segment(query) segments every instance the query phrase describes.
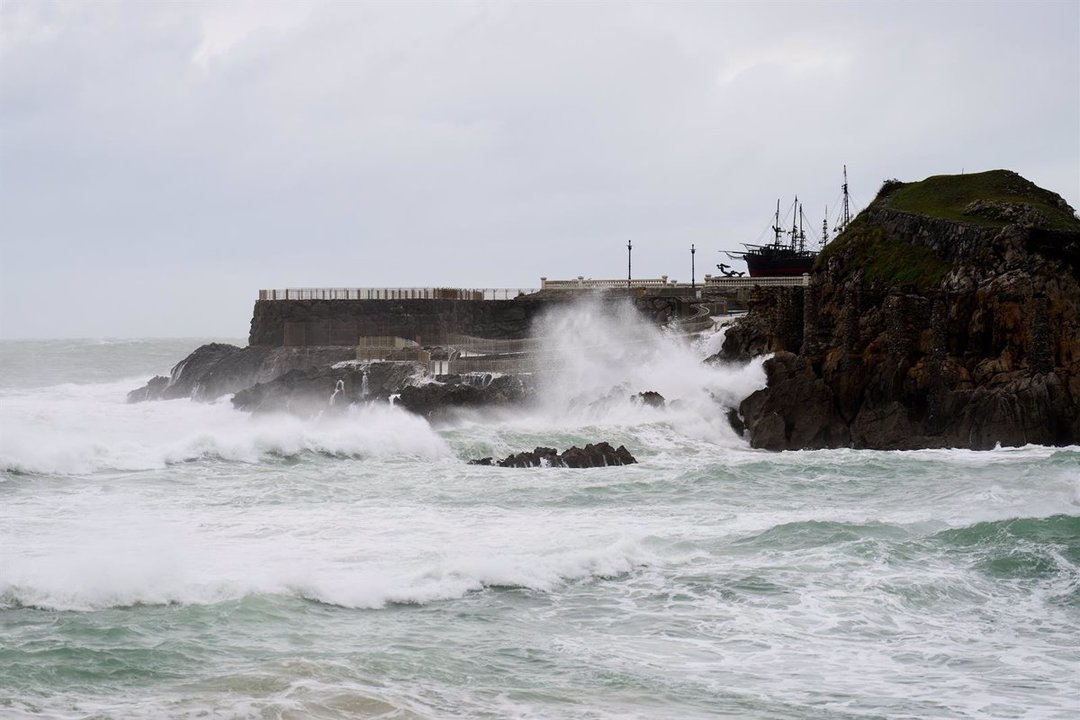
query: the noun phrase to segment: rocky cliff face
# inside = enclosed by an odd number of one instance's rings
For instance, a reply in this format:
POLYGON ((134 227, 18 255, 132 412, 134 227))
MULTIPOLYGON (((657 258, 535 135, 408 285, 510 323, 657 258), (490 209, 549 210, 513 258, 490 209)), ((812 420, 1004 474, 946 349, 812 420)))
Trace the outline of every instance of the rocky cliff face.
POLYGON ((766 365, 769 386, 746 399, 740 409, 753 445, 774 450, 849 446, 888 449, 949 446, 979 449, 1031 443, 1056 445, 1080 442, 1080 222, 1064 200, 1007 171, 933 178, 916 184, 887 183, 880 195, 818 259, 809 288, 759 294, 748 316, 729 331, 722 354, 729 359, 775 352, 766 365))

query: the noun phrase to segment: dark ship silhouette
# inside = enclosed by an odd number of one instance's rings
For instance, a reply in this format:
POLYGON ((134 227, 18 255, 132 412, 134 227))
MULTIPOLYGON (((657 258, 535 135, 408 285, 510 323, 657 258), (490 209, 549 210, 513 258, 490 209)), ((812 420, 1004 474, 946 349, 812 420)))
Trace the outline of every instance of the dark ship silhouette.
MULTIPOLYGON (((771 227, 774 234, 774 241, 768 245, 743 244, 745 251, 723 251, 730 259, 746 261, 750 277, 795 276, 809 273, 818 254, 828 241, 828 217, 822 223, 822 233, 819 250, 806 249, 805 218, 802 207, 796 196, 791 210, 792 224, 790 230, 780 226, 780 203, 778 199, 774 221, 771 227)), ((842 213, 835 230, 838 234, 850 223, 851 217, 846 169, 844 165, 844 181, 842 185, 842 213)), ((716 266, 725 277, 739 277, 744 273, 733 271, 729 265, 722 263, 716 266)))

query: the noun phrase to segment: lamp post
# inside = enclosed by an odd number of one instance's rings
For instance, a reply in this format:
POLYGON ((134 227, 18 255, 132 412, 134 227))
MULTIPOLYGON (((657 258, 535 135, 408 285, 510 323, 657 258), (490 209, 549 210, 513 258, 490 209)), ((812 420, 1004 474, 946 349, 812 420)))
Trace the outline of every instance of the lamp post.
POLYGON ((692 268, 692 290, 696 288, 695 263, 695 255, 696 251, 695 246, 692 242, 691 250, 692 268))
POLYGON ((629 290, 631 288, 632 268, 632 243, 629 239, 627 244, 628 254, 628 273, 627 286, 629 290))

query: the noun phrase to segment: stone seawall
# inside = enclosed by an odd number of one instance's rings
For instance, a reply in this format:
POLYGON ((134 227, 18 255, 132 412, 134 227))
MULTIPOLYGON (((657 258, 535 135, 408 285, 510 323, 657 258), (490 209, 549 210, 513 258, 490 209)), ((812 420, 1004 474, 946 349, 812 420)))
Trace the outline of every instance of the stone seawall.
MULTIPOLYGON (((534 321, 548 308, 573 301, 575 293, 535 293, 510 300, 443 300, 421 299, 395 300, 260 300, 255 303, 249 337, 250 346, 286 346, 355 345, 359 336, 396 336, 414 340, 425 345, 447 344, 448 338, 458 335, 497 339, 515 339, 528 337, 534 321)), ((691 315, 690 302, 681 298, 638 294, 632 300, 647 319, 659 322, 691 315)), ((605 301, 622 302, 628 296, 624 293, 609 292, 602 295, 605 301)))
POLYGON ((256 301, 249 336, 249 345, 354 345, 358 336, 397 336, 435 345, 454 333, 494 338, 525 338, 533 320, 551 302, 520 298, 512 300, 473 301, 465 300, 296 300, 256 301))

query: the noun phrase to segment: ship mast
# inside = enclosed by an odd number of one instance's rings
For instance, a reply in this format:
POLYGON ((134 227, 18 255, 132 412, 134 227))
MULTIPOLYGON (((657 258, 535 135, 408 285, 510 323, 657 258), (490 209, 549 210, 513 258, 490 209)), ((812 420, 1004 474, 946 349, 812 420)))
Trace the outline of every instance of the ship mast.
POLYGON ((794 202, 792 217, 792 228, 790 232, 790 238, 791 238, 789 246, 792 251, 795 251, 798 238, 798 233, 797 224, 799 219, 798 216, 799 203, 796 195, 794 202))
POLYGON ((843 200, 841 223, 838 231, 843 232, 851 221, 847 173, 845 164, 843 167, 843 182, 842 186, 843 200))
POLYGON ((827 245, 828 241, 828 209, 826 205, 825 209, 825 213, 822 225, 822 233, 820 243, 820 247, 823 248, 827 245))
POLYGON ((774 247, 780 248, 780 238, 784 232, 779 225, 779 220, 780 200, 778 197, 774 224, 772 228, 774 232, 774 247))
POLYGON ((799 203, 798 210, 799 224, 798 247, 799 252, 801 253, 805 251, 805 241, 806 237, 804 229, 804 219, 803 206, 799 203))

